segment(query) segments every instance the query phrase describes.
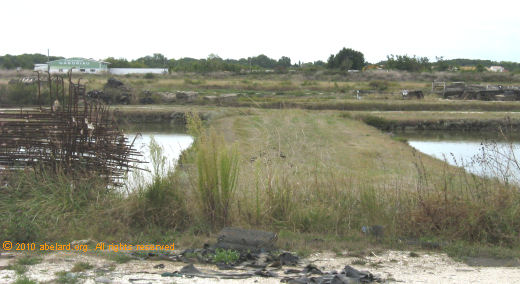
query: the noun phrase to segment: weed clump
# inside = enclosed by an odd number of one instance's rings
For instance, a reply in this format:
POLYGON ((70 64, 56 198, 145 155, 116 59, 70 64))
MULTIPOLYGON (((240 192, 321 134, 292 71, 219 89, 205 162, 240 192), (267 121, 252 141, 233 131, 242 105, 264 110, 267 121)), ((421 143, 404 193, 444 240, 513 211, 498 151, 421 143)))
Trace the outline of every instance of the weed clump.
POLYGON ((214 129, 210 129, 207 131, 201 130, 200 116, 190 114, 188 120, 193 135, 198 135, 194 143, 193 148, 195 155, 195 163, 197 170, 197 196, 203 213, 208 222, 214 227, 225 226, 229 224, 231 220, 231 210, 237 184, 238 172, 238 152, 236 147, 232 145, 227 145, 222 136, 218 135, 214 129))
POLYGON ((240 253, 234 250, 228 249, 229 250, 218 248, 217 248, 213 257, 214 264, 215 263, 220 263, 231 264, 237 262, 240 257, 240 253))

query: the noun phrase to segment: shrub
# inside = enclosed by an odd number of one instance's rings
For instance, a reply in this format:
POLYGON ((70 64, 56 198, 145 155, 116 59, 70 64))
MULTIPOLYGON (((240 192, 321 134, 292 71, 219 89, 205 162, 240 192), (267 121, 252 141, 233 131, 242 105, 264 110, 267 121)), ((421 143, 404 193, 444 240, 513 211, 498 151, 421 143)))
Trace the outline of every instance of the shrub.
POLYGON ((228 146, 221 135, 217 135, 216 131, 212 129, 205 131, 201 129, 201 123, 198 115, 188 114, 188 120, 192 133, 198 133, 197 141, 194 144, 195 158, 195 162, 198 174, 197 179, 198 190, 197 195, 199 199, 202 211, 207 220, 213 227, 224 226, 230 224, 230 210, 237 183, 238 173, 238 151, 235 145, 228 146))
POLYGON ((13 84, 9 84, 7 88, 7 103, 14 105, 33 105, 37 104, 37 86, 33 84, 28 84, 17 83, 13 84))

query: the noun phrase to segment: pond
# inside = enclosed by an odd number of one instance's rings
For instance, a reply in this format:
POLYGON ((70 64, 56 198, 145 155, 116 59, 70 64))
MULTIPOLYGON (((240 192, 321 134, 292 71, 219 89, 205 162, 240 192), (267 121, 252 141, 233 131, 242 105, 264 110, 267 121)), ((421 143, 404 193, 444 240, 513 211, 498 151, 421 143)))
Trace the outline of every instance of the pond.
POLYGON ((138 166, 147 170, 135 170, 129 173, 128 179, 126 183, 130 189, 143 182, 150 182, 154 171, 159 170, 164 175, 167 170, 175 167, 178 159, 183 151, 190 147, 193 142, 193 137, 185 133, 184 127, 174 124, 148 124, 135 124, 121 127, 131 142, 135 138, 134 148, 143 154, 142 160, 147 163, 138 166), (160 157, 164 159, 165 170, 156 169, 152 160, 152 156, 150 150, 150 145, 153 138, 161 150, 160 157))
POLYGON ((497 133, 459 132, 418 131, 400 132, 394 134, 399 138, 406 139, 409 145, 421 152, 447 162, 452 165, 458 166, 462 166, 468 171, 475 174, 483 176, 496 177, 506 181, 520 181, 520 137, 516 136, 511 136, 506 139, 504 135, 497 133))

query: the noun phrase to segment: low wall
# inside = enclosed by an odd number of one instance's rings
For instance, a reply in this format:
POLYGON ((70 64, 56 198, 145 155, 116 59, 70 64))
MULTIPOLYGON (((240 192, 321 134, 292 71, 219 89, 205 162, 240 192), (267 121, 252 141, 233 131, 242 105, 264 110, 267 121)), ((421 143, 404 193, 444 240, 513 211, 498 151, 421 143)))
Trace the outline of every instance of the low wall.
POLYGON ((167 74, 169 69, 165 68, 109 68, 109 73, 116 75, 137 74, 145 74, 149 73, 156 74, 167 74))

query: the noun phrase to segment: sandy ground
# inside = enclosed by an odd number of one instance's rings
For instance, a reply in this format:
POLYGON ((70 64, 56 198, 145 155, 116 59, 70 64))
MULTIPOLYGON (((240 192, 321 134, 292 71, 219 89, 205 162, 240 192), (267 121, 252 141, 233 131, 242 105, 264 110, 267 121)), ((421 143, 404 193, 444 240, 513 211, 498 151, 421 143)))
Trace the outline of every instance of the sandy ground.
MULTIPOLYGON (((419 257, 411 257, 409 252, 403 251, 388 251, 378 255, 374 255, 362 259, 367 263, 363 265, 359 258, 339 256, 332 253, 313 253, 309 258, 302 260, 302 266, 312 262, 324 271, 341 270, 346 265, 350 265, 360 270, 367 270, 389 282, 412 283, 520 283, 520 267, 474 267, 452 260, 446 254, 430 253, 419 253, 419 257), (357 260, 356 264, 351 264, 357 260)), ((44 260, 38 264, 28 266, 28 271, 24 274, 31 279, 41 282, 53 283, 57 278, 56 272, 69 271, 76 262, 87 262, 93 265, 93 268, 83 272, 79 272, 74 275, 79 279, 78 283, 247 283, 280 283, 280 278, 267 278, 255 277, 244 280, 203 279, 199 278, 165 277, 160 276, 165 272, 172 272, 180 270, 185 264, 178 262, 142 260, 134 260, 123 264, 119 264, 101 257, 73 252, 59 252, 42 255, 44 260), (159 264, 163 264, 165 268, 153 268, 159 264)), ((5 269, 7 265, 14 263, 23 254, 8 252, 0 252, 0 283, 13 283, 18 277, 14 271, 5 269)), ((196 268, 203 269, 217 270, 216 266, 196 264, 196 268)), ((285 267, 276 272, 283 277, 283 271, 290 267, 285 267)), ((223 272, 236 272, 234 271, 219 271, 223 272)), ((235 271, 239 273, 244 271, 235 271)))

